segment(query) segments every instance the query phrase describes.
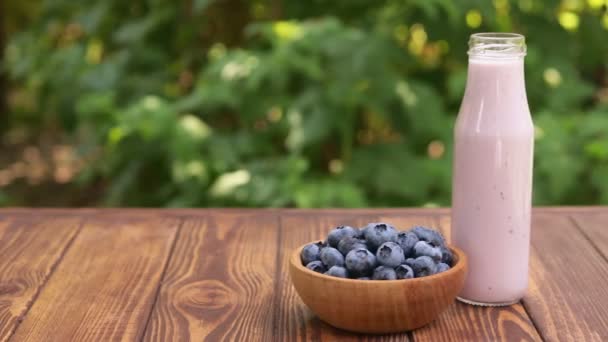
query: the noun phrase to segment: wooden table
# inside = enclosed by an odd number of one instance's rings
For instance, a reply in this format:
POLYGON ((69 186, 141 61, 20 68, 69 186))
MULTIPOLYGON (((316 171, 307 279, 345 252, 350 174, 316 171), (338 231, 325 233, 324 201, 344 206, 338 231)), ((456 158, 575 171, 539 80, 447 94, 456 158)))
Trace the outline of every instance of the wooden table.
POLYGON ((287 271, 287 256, 294 247, 323 236, 330 228, 339 224, 361 225, 370 221, 388 221, 400 227, 422 224, 440 228, 449 239, 450 232, 449 210, 443 209, 321 210, 42 210, 10 209, 0 210, 0 341, 109 341, 113 340, 196 341, 208 340, 263 341, 319 340, 446 341, 608 341, 608 208, 546 208, 534 210, 529 292, 521 303, 506 308, 482 308, 456 303, 435 322, 413 332, 384 336, 355 335, 332 328, 315 318, 294 292, 287 271))

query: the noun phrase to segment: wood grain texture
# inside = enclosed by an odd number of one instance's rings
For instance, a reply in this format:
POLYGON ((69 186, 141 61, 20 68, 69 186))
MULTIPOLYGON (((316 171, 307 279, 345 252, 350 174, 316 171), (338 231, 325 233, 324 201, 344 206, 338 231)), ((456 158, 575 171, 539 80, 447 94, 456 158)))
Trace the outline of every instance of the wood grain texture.
POLYGON ((79 218, 59 218, 43 219, 33 216, 27 217, 8 217, 0 218, 0 341, 7 341, 35 299, 39 291, 44 285, 64 252, 78 232, 80 222, 79 218))
MULTIPOLYGON (((521 304, 516 304, 509 307, 492 308, 478 307, 456 302, 434 322, 413 332, 414 341, 541 341, 540 337, 537 333, 534 326, 521 304)), ((450 241, 450 217, 446 215, 431 217, 412 217, 408 216, 399 217, 383 216, 382 219, 389 222, 394 222, 399 226, 406 226, 419 224, 438 228, 450 241)))
POLYGON ((517 304, 507 307, 474 307, 457 301, 443 314, 441 318, 433 323, 414 332, 415 341, 503 341, 507 342, 514 341, 542 341, 521 304, 517 304))
POLYGON ((273 341, 273 307, 276 297, 274 286, 278 232, 278 216, 269 214, 243 215, 237 214, 220 214, 205 218, 189 219, 182 227, 145 336, 145 341, 273 341))
POLYGON ((15 341, 102 341, 139 339, 143 336, 145 324, 153 304, 160 279, 178 227, 178 220, 137 219, 115 219, 108 215, 103 218, 86 221, 81 231, 49 280, 14 335, 15 341))
POLYGON ((572 216, 576 224, 587 238, 591 244, 595 246, 599 253, 603 255, 604 259, 608 261, 608 210, 604 211, 585 215, 578 214, 572 216))
POLYGON ((608 341, 608 268, 607 262, 580 232, 566 215, 534 215, 533 219, 530 282, 528 294, 524 299, 524 305, 544 338, 548 341, 608 341))
POLYGON ((376 221, 378 217, 339 213, 312 215, 305 213, 293 213, 281 215, 281 237, 279 245, 279 268, 276 280, 277 287, 275 293, 278 300, 275 313, 275 322, 274 341, 359 341, 363 339, 373 341, 377 340, 388 341, 408 341, 408 335, 403 333, 382 336, 380 337, 360 335, 337 329, 321 321, 309 310, 296 293, 290 279, 288 269, 290 256, 294 249, 307 242, 324 239, 332 228, 341 225, 361 226, 367 223, 376 221))
POLYGON ((257 210, 225 209, 183 210, 115 209, 56 210, 0 209, 0 341, 10 339, 16 341, 152 340, 343 341, 477 341, 541 340, 536 327, 545 341, 608 341, 608 229, 608 209, 602 206, 534 209, 529 292, 522 303, 505 308, 482 308, 456 303, 429 325, 410 333, 375 336, 352 334, 329 326, 314 316, 295 293, 287 270, 289 253, 298 245, 324 237, 333 226, 347 224, 359 226, 371 221, 388 221, 403 229, 416 224, 439 226, 449 240, 449 209, 329 209, 321 210, 267 209, 257 210), (178 226, 182 219, 185 223, 178 234, 178 226))

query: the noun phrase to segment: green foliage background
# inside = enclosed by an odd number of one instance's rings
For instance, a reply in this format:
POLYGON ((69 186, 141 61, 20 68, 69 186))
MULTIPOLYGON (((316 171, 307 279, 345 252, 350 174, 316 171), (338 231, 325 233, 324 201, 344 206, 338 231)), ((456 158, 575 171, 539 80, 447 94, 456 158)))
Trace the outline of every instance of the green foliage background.
MULTIPOLYGON (((83 192, 103 183, 95 204, 117 206, 265 206, 331 207, 450 205, 452 129, 465 85, 468 35, 482 31, 512 31, 526 34, 528 50, 526 61, 527 91, 537 130, 534 195, 536 204, 608 204, 608 18, 605 1, 539 1, 359 0, 264 1, 220 0, 168 1, 164 0, 100 1, 47 0, 35 2, 8 0, 2 12, 9 32, 2 63, 12 91, 22 95, 20 101, 10 101, 7 128, 25 128, 32 137, 54 126, 89 162, 73 183, 83 192)), ((10 194, 0 192, 0 197, 10 204, 10 194)))

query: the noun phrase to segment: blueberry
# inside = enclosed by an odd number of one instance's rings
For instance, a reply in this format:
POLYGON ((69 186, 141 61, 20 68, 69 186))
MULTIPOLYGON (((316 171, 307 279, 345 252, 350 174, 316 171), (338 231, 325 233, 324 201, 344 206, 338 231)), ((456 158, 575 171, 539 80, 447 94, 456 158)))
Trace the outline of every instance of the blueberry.
POLYGON ((448 266, 452 266, 453 264, 454 259, 453 254, 450 249, 444 246, 441 246, 439 247, 442 253, 442 257, 441 262, 447 264, 448 266))
POLYGON ((442 260, 442 253, 439 247, 434 247, 429 243, 425 241, 420 241, 415 244, 414 248, 414 252, 416 257, 427 256, 431 257, 434 261, 438 262, 442 260))
POLYGON ((374 270, 372 278, 374 280, 393 280, 397 279, 396 273, 394 269, 390 267, 383 266, 379 266, 374 270))
POLYGON ((400 232, 397 236, 395 242, 403 249, 405 257, 413 256, 414 246, 419 240, 416 234, 412 232, 400 232))
POLYGON ((376 265, 376 257, 368 250, 364 248, 358 248, 350 251, 347 255, 345 261, 347 270, 354 275, 359 276, 366 276, 371 274, 376 265))
POLYGON ((338 244, 338 245, 337 249, 344 255, 345 255, 352 250, 356 248, 366 248, 365 240, 363 240, 357 237, 347 236, 342 239, 338 244))
POLYGON ((326 272, 325 273, 326 275, 335 276, 333 277, 347 278, 348 276, 347 270, 343 267, 339 266, 333 266, 326 272))
POLYGON ((306 265, 306 268, 319 273, 324 273, 326 272, 326 268, 321 261, 312 261, 306 265))
POLYGON ((360 280, 370 280, 370 278, 368 277, 360 277, 356 279, 360 280))
POLYGON ((330 232, 328 236, 327 241, 331 247, 337 247, 340 240, 348 236, 354 237, 360 234, 359 230, 350 226, 338 226, 330 232))
POLYGON ((383 243, 396 240, 397 234, 397 230, 392 226, 388 224, 384 223, 369 223, 364 230, 364 235, 370 250, 374 251, 383 243))
POLYGON ((436 273, 437 267, 433 259, 428 256, 421 256, 416 258, 413 264, 412 268, 416 277, 422 277, 431 275, 436 273))
POLYGON ((419 240, 426 241, 430 243, 434 246, 438 246, 445 245, 445 240, 443 236, 438 231, 428 228, 420 226, 416 226, 411 229, 411 233, 412 232, 418 236, 419 240))
POLYGON ((320 260, 320 252, 323 245, 322 241, 321 242, 313 243, 307 245, 302 249, 301 254, 301 260, 304 266, 305 265, 306 265, 313 261, 318 260, 320 260))
POLYGON ((395 267, 403 263, 405 259, 404 256, 403 251, 397 243, 393 242, 384 242, 378 249, 376 255, 377 260, 380 265, 391 267, 395 267))
POLYGON ((406 265, 411 267, 412 269, 413 267, 413 263, 414 265, 415 258, 407 258, 404 263, 406 265))
POLYGON ((321 249, 320 258, 324 265, 330 268, 333 266, 344 266, 344 256, 336 249, 332 247, 326 247, 321 249))
POLYGON ((450 269, 450 266, 447 264, 442 262, 442 263, 437 264, 437 269, 436 273, 440 273, 446 271, 450 269))
POLYGON ((397 278, 398 279, 407 279, 414 278, 414 273, 413 269, 409 266, 405 264, 403 264, 396 267, 395 270, 397 278))

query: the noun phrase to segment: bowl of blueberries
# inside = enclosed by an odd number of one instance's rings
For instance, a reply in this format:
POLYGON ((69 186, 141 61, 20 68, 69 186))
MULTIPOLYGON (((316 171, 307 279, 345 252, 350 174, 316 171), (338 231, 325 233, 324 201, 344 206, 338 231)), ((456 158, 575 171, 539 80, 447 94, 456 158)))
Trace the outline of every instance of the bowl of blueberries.
POLYGON ((389 223, 370 223, 360 229, 349 226, 339 226, 330 231, 326 240, 306 244, 296 249, 290 257, 289 268, 292 281, 296 291, 303 301, 320 319, 337 328, 362 333, 390 333, 412 330, 423 326, 434 320, 452 303, 463 286, 467 268, 467 258, 461 250, 446 243, 445 238, 436 230, 421 226, 416 226, 401 232, 389 223))

